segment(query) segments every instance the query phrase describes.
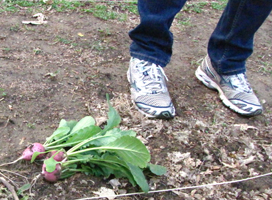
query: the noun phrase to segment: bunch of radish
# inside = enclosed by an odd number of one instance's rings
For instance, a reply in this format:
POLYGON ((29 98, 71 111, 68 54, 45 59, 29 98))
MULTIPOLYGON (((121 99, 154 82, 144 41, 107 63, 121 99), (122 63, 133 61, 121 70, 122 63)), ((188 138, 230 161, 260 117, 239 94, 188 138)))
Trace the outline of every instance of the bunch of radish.
POLYGON ((157 175, 165 174, 166 170, 163 166, 150 164, 150 154, 145 145, 140 140, 136 138, 136 132, 129 130, 122 130, 117 127, 122 120, 116 110, 111 106, 108 99, 109 110, 107 124, 103 129, 97 125, 93 117, 87 116, 78 121, 67 121, 63 119, 60 121, 59 126, 50 137, 47 138, 44 144, 34 143, 26 148, 20 157, 13 162, 0 165, 0 167, 8 164, 12 164, 23 159, 33 162, 36 160, 43 160, 41 176, 49 182, 54 182, 71 176, 78 172, 94 175, 102 175, 106 177, 113 175, 120 177, 127 177, 133 186, 138 185, 146 192, 150 189, 143 173, 143 169, 148 169, 153 173, 157 175))

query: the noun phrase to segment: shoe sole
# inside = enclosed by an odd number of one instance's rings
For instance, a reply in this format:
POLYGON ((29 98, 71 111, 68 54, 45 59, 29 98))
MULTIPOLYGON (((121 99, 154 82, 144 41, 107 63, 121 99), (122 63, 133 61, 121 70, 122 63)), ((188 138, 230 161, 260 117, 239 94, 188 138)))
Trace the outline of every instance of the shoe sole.
POLYGON ((208 76, 206 74, 201 68, 201 66, 199 66, 195 72, 196 77, 206 86, 211 89, 214 89, 218 91, 219 92, 219 96, 222 101, 224 105, 228 107, 234 111, 244 116, 253 116, 258 115, 262 113, 262 109, 257 109, 256 111, 252 112, 246 112, 243 110, 239 108, 230 102, 218 84, 215 82, 208 76))

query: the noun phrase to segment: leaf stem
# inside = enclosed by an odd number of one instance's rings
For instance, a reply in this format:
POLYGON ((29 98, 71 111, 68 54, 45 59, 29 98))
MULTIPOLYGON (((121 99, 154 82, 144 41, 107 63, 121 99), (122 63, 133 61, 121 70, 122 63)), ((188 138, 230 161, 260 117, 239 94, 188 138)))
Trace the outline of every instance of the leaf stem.
POLYGON ((68 155, 72 154, 73 155, 72 153, 84 145, 90 142, 91 141, 102 138, 108 137, 110 136, 97 136, 99 137, 92 138, 92 137, 88 139, 84 140, 73 147, 67 151, 67 155, 68 155))
POLYGON ((66 143, 58 145, 52 146, 45 146, 46 150, 48 150, 60 148, 71 146, 80 142, 82 141, 78 141, 76 142, 66 143))
POLYGON ((54 141, 55 142, 47 143, 47 140, 44 144, 44 146, 47 147, 55 144, 71 136, 72 135, 67 134, 69 135, 66 135, 66 136, 54 141))
MULTIPOLYGON (((75 151, 71 152, 67 151, 67 156, 74 156, 78 154, 90 151, 97 150, 124 150, 124 148, 116 147, 106 146, 102 147, 104 146, 100 147, 96 147, 88 148, 77 151, 75 151)), ((127 148, 126 150, 128 151, 127 148)))

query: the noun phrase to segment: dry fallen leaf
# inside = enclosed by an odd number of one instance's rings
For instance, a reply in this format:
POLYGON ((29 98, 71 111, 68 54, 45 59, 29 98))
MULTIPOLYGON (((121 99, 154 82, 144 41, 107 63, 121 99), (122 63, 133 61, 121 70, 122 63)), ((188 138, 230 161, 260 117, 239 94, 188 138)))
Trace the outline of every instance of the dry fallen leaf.
POLYGON ((101 187, 98 191, 94 192, 92 192, 100 197, 106 197, 110 200, 114 200, 116 195, 114 191, 114 190, 106 188, 107 187, 101 187))
POLYGON ((46 18, 42 13, 38 13, 32 16, 38 19, 36 20, 38 21, 22 21, 23 24, 29 24, 36 25, 47 24, 47 21, 44 21, 45 17, 46 18))
POLYGON ((170 161, 171 160, 173 163, 177 163, 189 157, 190 157, 190 152, 185 153, 177 152, 171 152, 173 153, 168 153, 168 157, 170 161))
POLYGON ((112 179, 109 181, 109 185, 110 183, 114 189, 118 189, 118 186, 122 185, 121 184, 119 181, 119 179, 114 178, 116 179, 112 179))
POLYGON ((242 131, 245 131, 249 129, 253 129, 257 130, 257 128, 253 126, 251 126, 247 124, 235 124, 232 126, 236 127, 240 127, 241 132, 242 131))
POLYGON ((19 145, 22 145, 23 141, 24 142, 26 138, 25 137, 21 138, 21 139, 19 143, 19 145))
POLYGON ((78 36, 83 37, 85 35, 79 32, 78 35, 78 36))

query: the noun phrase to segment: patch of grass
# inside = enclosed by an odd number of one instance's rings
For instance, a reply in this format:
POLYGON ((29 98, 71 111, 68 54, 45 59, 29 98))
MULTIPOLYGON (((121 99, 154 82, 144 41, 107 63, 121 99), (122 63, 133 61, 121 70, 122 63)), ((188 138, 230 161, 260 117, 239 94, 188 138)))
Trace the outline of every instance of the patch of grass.
POLYGON ((65 38, 58 36, 56 37, 56 41, 64 44, 70 44, 73 42, 65 38))
POLYGON ((3 12, 16 12, 20 10, 20 7, 34 7, 38 5, 41 5, 42 3, 38 1, 39 2, 24 0, 6 0, 2 2, 1 3, 0 13, 3 12))
POLYGON ((35 129, 35 123, 27 123, 27 127, 31 129, 35 129))
POLYGON ((8 3, 12 3, 17 5, 21 7, 30 7, 35 6, 38 2, 33 1, 21 0, 9 0, 5 1, 8 3))
POLYGON ((106 48, 102 43, 102 42, 98 40, 94 42, 91 46, 91 50, 102 51, 106 49, 106 48))
POLYGON ((59 12, 63 12, 69 10, 76 10, 85 5, 83 2, 77 1, 73 1, 59 0, 55 0, 52 5, 52 8, 59 12))
POLYGON ((101 29, 99 27, 98 31, 102 37, 104 37, 112 35, 112 34, 109 28, 101 29))
POLYGON ((33 48, 34 55, 38 55, 42 53, 42 50, 39 48, 35 48, 34 50, 33 48))
POLYGON ((60 36, 57 36, 56 38, 56 42, 59 42, 64 44, 69 45, 69 44, 75 47, 76 46, 77 46, 79 45, 71 40, 64 38, 60 36))
POLYGON ((216 10, 222 10, 226 7, 227 3, 227 0, 218 0, 218 2, 211 2, 211 7, 216 10))
POLYGON ((184 26, 192 26, 191 22, 191 18, 190 17, 188 18, 184 18, 180 20, 178 20, 178 24, 180 24, 184 26))
POLYGON ((102 4, 100 4, 96 5, 94 8, 86 9, 85 8, 85 12, 90 13, 91 13, 96 17, 104 20, 115 19, 117 18, 117 13, 113 11, 109 11, 107 6, 102 4))
POLYGON ((44 10, 48 9, 48 5, 53 10, 60 12, 75 11, 89 13, 98 18, 105 20, 116 19, 120 21, 124 21, 128 20, 128 12, 138 14, 137 1, 133 2, 112 2, 112 1, 101 3, 93 1, 79 1, 59 0, 55 0, 50 3, 45 3, 41 0, 34 1, 24 0, 7 0, 1 4, 0 12, 15 12, 19 11, 21 7, 27 7, 27 11, 31 13, 44 12, 44 10))
POLYGON ((88 7, 90 8, 84 8, 83 11, 87 13, 91 13, 96 17, 105 20, 116 19, 120 21, 124 21, 128 20, 128 12, 136 14, 138 14, 137 2, 131 2, 127 3, 125 2, 121 3, 113 2, 107 2, 109 3, 92 4, 89 6, 88 7))
POLYGON ((183 11, 190 12, 201 13, 203 12, 203 8, 207 6, 209 6, 213 9, 218 10, 223 10, 226 6, 228 1, 226 0, 216 0, 218 1, 209 2, 211 3, 207 2, 203 1, 204 2, 199 1, 201 2, 194 2, 185 4, 184 9, 183 7, 183 11))
POLYGON ((138 12, 137 1, 133 2, 131 2, 123 4, 121 4, 121 7, 123 11, 128 10, 130 12, 138 15, 138 12))
POLYGON ((12 12, 13 13, 19 10, 20 9, 14 6, 8 6, 6 7, 0 8, 0 13, 5 12, 12 12))
POLYGON ((79 45, 79 44, 75 42, 72 40, 70 40, 60 36, 56 36, 55 43, 61 43, 67 45, 71 45, 71 47, 75 47, 79 45))
POLYGON ((11 28, 10 26, 10 31, 14 32, 18 32, 20 29, 20 27, 17 23, 15 26, 14 24, 11 28))
POLYGON ((197 2, 193 3, 189 3, 185 4, 184 8, 183 9, 184 11, 191 12, 201 13, 204 11, 202 10, 208 3, 206 2, 197 2))
POLYGON ((267 74, 272 75, 272 63, 261 61, 261 66, 259 66, 259 72, 260 72, 267 75, 267 74))
POLYGON ((119 16, 118 19, 120 21, 127 21, 128 17, 127 14, 123 13, 121 13, 117 16, 119 16))
POLYGON ((0 96, 1 98, 7 96, 7 94, 3 88, 0 88, 0 96))
POLYGON ((6 53, 10 52, 11 50, 12 49, 8 47, 4 47, 3 49, 2 47, 2 51, 6 53))

